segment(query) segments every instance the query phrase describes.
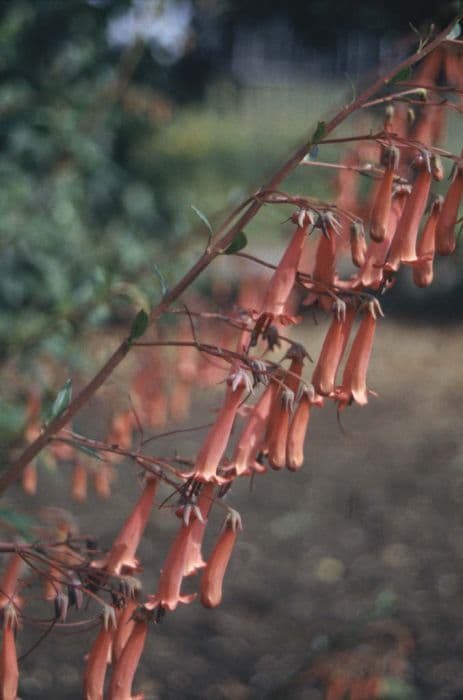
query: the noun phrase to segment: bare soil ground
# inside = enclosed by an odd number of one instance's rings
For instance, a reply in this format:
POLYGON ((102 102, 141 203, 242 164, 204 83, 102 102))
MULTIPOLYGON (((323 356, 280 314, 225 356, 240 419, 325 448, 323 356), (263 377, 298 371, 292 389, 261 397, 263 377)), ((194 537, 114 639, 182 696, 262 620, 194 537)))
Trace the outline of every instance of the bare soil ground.
MULTIPOLYGON (((338 427, 334 405, 313 412, 305 466, 299 473, 270 472, 250 482, 246 478, 234 487, 228 501, 241 512, 245 526, 229 566, 222 605, 217 610, 203 610, 199 603, 180 607, 152 631, 134 687, 150 700, 256 700, 260 698, 293 698, 297 700, 321 700, 325 693, 306 670, 316 667, 318 650, 336 647, 360 653, 367 648, 358 642, 374 617, 413 638, 415 647, 406 647, 403 666, 392 671, 384 666, 385 652, 371 633, 364 666, 358 673, 396 676, 388 686, 389 697, 452 700, 463 697, 463 609, 460 584, 463 574, 463 476, 462 415, 463 372, 461 366, 463 327, 415 327, 386 320, 380 324, 370 372, 370 385, 380 396, 372 397, 367 407, 346 409, 342 417, 344 433, 338 427)), ((93 632, 55 632, 23 663, 21 698, 81 698, 80 677, 93 632)), ((132 466, 122 464, 114 496, 108 503, 92 500, 76 510, 81 531, 99 533, 102 545, 107 547, 138 493, 132 466)), ((140 554, 145 566, 144 589, 151 592, 177 522, 168 512, 154 512, 140 554)), ((69 507, 67 476, 46 474, 40 484, 40 496, 57 506, 69 507)), ((200 435, 191 433, 164 441, 164 453, 194 454, 200 435)), ((197 425, 219 401, 217 393, 213 398, 198 396, 192 420, 197 425)), ((303 340, 316 355, 325 327, 324 323, 303 340)), ((40 631, 18 639, 23 652, 40 631)), ((206 550, 216 534, 220 520, 212 522, 206 550)), ((356 673, 350 660, 345 673, 356 673)))

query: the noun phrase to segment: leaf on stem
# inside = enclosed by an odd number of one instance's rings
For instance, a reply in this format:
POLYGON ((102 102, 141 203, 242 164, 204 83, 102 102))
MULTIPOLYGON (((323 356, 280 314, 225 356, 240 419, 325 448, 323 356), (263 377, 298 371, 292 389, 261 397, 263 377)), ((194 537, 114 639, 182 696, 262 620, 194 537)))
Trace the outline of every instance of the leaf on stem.
POLYGON ((70 403, 72 396, 72 379, 68 378, 58 393, 51 407, 48 419, 47 424, 56 418, 67 408, 70 403))
POLYGON ((311 139, 311 143, 312 145, 316 145, 324 136, 326 132, 326 125, 324 121, 319 121, 317 125, 316 129, 311 139))
POLYGON ((132 324, 131 330, 128 339, 129 343, 142 336, 145 332, 148 326, 149 322, 149 317, 145 310, 141 309, 137 314, 132 324))
POLYGON ((205 214, 198 209, 198 208, 193 205, 190 205, 191 208, 207 227, 212 237, 213 233, 213 229, 211 224, 205 214))
POLYGON ((228 255, 236 253, 243 249, 247 244, 247 239, 246 234, 242 231, 237 233, 229 247, 222 253, 228 255))
POLYGON ((400 82, 405 81, 410 79, 412 75, 412 70, 411 66, 407 66, 394 75, 388 82, 388 84, 394 84, 400 82))
POLYGON ((73 441, 69 441, 69 445, 70 444, 75 448, 79 450, 89 456, 100 461, 105 461, 100 455, 97 451, 91 448, 73 441))

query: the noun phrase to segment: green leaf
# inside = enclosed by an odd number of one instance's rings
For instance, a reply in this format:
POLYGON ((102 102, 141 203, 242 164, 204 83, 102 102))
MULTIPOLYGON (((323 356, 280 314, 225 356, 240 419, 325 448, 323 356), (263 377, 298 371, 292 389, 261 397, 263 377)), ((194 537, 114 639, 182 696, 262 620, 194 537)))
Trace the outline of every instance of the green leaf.
POLYGON ((47 424, 53 420, 61 414, 67 408, 70 403, 72 396, 72 379, 68 378, 60 390, 54 401, 52 405, 48 419, 47 424))
POLYGON ((388 84, 395 84, 395 83, 404 81, 409 80, 412 75, 412 70, 411 66, 407 66, 409 67, 404 68, 401 70, 394 76, 388 81, 388 84))
POLYGON ((317 125, 317 127, 311 139, 311 144, 314 145, 318 143, 324 137, 326 130, 326 125, 324 121, 319 121, 317 125))
POLYGON ((243 231, 237 233, 229 247, 224 251, 223 250, 224 254, 228 255, 236 253, 243 249, 248 243, 246 235, 243 231))
POLYGON ((191 208, 207 227, 211 235, 213 235, 213 229, 207 217, 198 208, 193 205, 189 205, 191 206, 191 208))
POLYGON ((145 310, 141 309, 137 314, 133 322, 128 340, 130 342, 142 336, 145 332, 148 326, 149 322, 149 317, 145 310))
POLYGON ((167 286, 165 278, 162 272, 158 267, 158 266, 154 264, 154 271, 160 282, 161 287, 161 291, 163 298, 168 292, 168 286, 167 286))

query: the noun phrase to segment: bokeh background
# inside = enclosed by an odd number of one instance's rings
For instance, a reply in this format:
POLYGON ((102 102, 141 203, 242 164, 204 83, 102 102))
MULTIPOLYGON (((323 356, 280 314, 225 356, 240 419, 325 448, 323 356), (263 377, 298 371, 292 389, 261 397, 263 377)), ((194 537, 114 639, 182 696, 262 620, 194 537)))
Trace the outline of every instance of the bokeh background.
MULTIPOLYGON (((216 0, 15 0, 0 7, 0 296, 1 454, 3 463, 22 446, 29 387, 36 387, 46 406, 68 375, 81 384, 106 358, 141 306, 148 308, 189 268, 207 243, 207 230, 191 206, 203 212, 213 225, 272 171, 327 113, 351 99, 352 90, 411 47, 409 22, 418 27, 431 18, 441 26, 456 9, 452 3, 413 2, 357 3, 354 13, 349 3, 216 0)), ((458 255, 437 265, 435 285, 418 293, 405 273, 384 299, 386 318, 380 325, 369 381, 379 395, 365 409, 349 409, 339 427, 333 406, 315 413, 310 430, 307 464, 299 474, 274 474, 237 485, 230 500, 242 512, 245 528, 231 563, 222 606, 213 612, 187 605, 168 617, 151 635, 135 686, 149 699, 205 698, 231 700, 286 698, 320 700, 325 697, 325 675, 380 678, 380 698, 463 698, 461 608, 463 464, 461 450, 461 262, 458 255)), ((76 507, 69 497, 70 469, 43 458, 37 494, 31 499, 14 486, 2 504, 1 521, 6 533, 34 531, 45 506, 71 513, 75 527, 107 547, 138 493, 132 465, 122 463, 109 501, 90 500, 76 507)), ((22 662, 21 698, 78 698, 85 653, 95 633, 57 630, 22 662)), ((116 401, 127 404, 128 378, 121 369, 82 413, 76 426, 90 437, 103 438, 116 401)), ((208 297, 214 311, 225 309, 236 299, 242 264, 230 257, 216 262, 194 289, 199 298, 208 297)), ((141 550, 145 587, 151 591, 176 524, 167 511, 155 512, 141 550)), ((279 212, 264 212, 246 231, 252 252, 277 261, 288 226, 279 212)), ((220 402, 220 385, 196 394, 191 415, 180 427, 208 421, 220 402)), ((290 180, 296 191, 329 199, 333 194, 332 182, 310 169, 290 180)), ((296 335, 316 357, 329 321, 306 314, 296 335)), ((203 433, 189 433, 162 441, 163 454, 195 454, 203 433)), ((21 652, 26 652, 43 631, 31 624, 17 637, 21 652)), ((461 127, 454 118, 447 128, 448 148, 461 149, 461 127)))

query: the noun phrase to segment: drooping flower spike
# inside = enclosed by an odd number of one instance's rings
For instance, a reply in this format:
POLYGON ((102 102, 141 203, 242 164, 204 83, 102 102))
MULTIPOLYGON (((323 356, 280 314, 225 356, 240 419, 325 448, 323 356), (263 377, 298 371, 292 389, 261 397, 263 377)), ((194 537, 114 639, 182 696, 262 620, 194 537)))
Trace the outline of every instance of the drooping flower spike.
POLYGON ((110 652, 113 638, 116 627, 116 619, 114 607, 106 606, 103 612, 101 625, 100 629, 88 656, 84 677, 84 696, 85 700, 103 700, 104 685, 107 667, 110 657, 110 652))
POLYGON ((122 573, 131 573, 139 570, 139 563, 135 555, 148 521, 152 508, 158 484, 158 478, 151 476, 147 476, 145 485, 142 493, 129 516, 121 529, 104 561, 99 563, 110 574, 118 575, 122 573))
POLYGON ((151 617, 150 612, 144 607, 138 609, 133 613, 134 623, 132 631, 126 643, 122 652, 115 665, 110 680, 108 698, 110 700, 143 700, 144 696, 143 694, 132 695, 132 688, 133 682, 145 644, 148 630, 148 622, 151 617))
POLYGON ((391 208, 385 238, 379 243, 372 241, 368 246, 365 258, 365 263, 353 284, 354 288, 369 288, 378 289, 383 282, 383 270, 391 243, 398 224, 411 191, 410 185, 399 185, 394 188, 391 208))
POLYGON ((290 367, 279 390, 275 396, 268 427, 266 443, 268 460, 273 469, 281 469, 285 467, 286 463, 287 444, 289 423, 294 406, 294 402, 299 389, 304 359, 308 356, 305 348, 298 343, 293 343, 284 357, 291 359, 290 367))
POLYGON ((4 700, 17 700, 17 694, 19 682, 19 671, 16 648, 15 635, 18 624, 17 615, 17 610, 13 604, 8 603, 3 612, 4 619, 3 626, 3 633, 0 651, 0 697, 4 700))
POLYGON ((185 595, 181 595, 181 588, 182 582, 185 572, 185 565, 187 558, 187 550, 190 545, 190 537, 194 521, 192 518, 187 526, 182 522, 179 530, 171 546, 161 572, 157 591, 155 595, 149 595, 146 605, 147 609, 151 610, 157 607, 171 611, 177 608, 178 603, 188 604, 196 598, 196 593, 185 595))
POLYGON ((415 167, 419 169, 418 173, 398 224, 394 237, 392 241, 387 263, 387 270, 396 271, 402 263, 411 263, 416 261, 416 242, 420 223, 426 208, 432 180, 432 174, 428 158, 420 157, 416 162, 415 167))
POLYGON ((300 391, 297 406, 293 414, 289 428, 286 451, 286 467, 292 471, 296 471, 302 467, 304 463, 304 444, 308 429, 312 405, 323 405, 323 399, 317 396, 313 386, 304 384, 300 391))
MULTIPOLYGON (((261 450, 271 409, 280 387, 276 380, 271 380, 269 384, 258 401, 251 410, 242 433, 236 445, 234 453, 231 462, 229 466, 237 476, 251 473, 253 471, 261 472, 266 469, 257 462, 257 455, 261 450)), ((281 372, 277 372, 274 378, 282 379, 283 375, 281 372)))
POLYGON ((14 607, 21 607, 22 601, 17 592, 18 584, 18 579, 23 565, 23 561, 21 557, 18 553, 14 553, 9 557, 7 566, 0 581, 0 610, 10 604, 14 607))
POLYGON ((198 499, 190 531, 190 540, 187 546, 184 567, 184 576, 189 576, 197 574, 206 564, 202 556, 202 543, 207 523, 209 513, 213 503, 216 486, 213 482, 206 482, 201 486, 201 490, 198 499))
MULTIPOLYGON (((452 175, 452 181, 445 197, 437 223, 436 230, 436 252, 441 256, 449 255, 454 252, 456 245, 455 229, 459 209, 463 194, 463 160, 455 165, 452 175)), ((463 150, 461 156, 463 158, 463 150)))
POLYGON ((394 147, 389 147, 384 150, 383 159, 385 167, 383 176, 377 189, 375 198, 370 215, 370 235, 373 240, 379 242, 385 239, 391 206, 394 176, 398 166, 400 153, 398 148, 394 147))
POLYGON ((240 516, 235 510, 227 516, 224 526, 215 546, 209 558, 201 580, 201 601, 204 606, 208 608, 212 608, 217 607, 220 603, 222 598, 223 580, 235 543, 238 531, 242 531, 242 525, 240 516))
POLYGON ((443 203, 443 197, 437 194, 433 201, 430 212, 417 245, 417 261, 413 267, 413 277, 415 284, 419 287, 427 287, 432 283, 433 277, 433 264, 435 252, 435 238, 437 222, 441 212, 443 203))
POLYGON ((337 388, 336 392, 339 408, 343 409, 354 401, 360 405, 368 404, 367 374, 375 333, 377 315, 384 316, 378 301, 374 300, 366 304, 361 322, 350 351, 344 370, 341 386, 337 388))
POLYGON ((235 367, 228 377, 225 400, 207 437, 196 459, 194 470, 186 475, 200 481, 211 481, 215 483, 223 483, 224 479, 217 475, 217 469, 221 461, 227 446, 238 409, 246 393, 252 393, 252 385, 248 374, 240 368, 235 367))
MULTIPOLYGON (((339 223, 334 215, 331 211, 321 212, 317 221, 316 226, 321 229, 322 234, 319 239, 316 253, 314 266, 311 275, 313 281, 320 283, 322 287, 330 291, 334 284, 336 276, 336 257, 337 245, 336 241, 339 229, 339 223)), ((316 301, 323 310, 327 311, 331 308, 332 300, 328 294, 310 292, 303 303, 308 306, 316 301)))
POLYGON ((317 394, 324 396, 328 396, 333 395, 335 388, 336 375, 346 347, 356 312, 355 308, 351 305, 345 307, 345 313, 342 315, 335 315, 325 337, 318 361, 312 376, 312 383, 317 394))
POLYGON ((292 218, 297 227, 268 285, 264 301, 256 324, 257 334, 264 332, 270 323, 275 319, 283 323, 292 323, 295 319, 286 315, 286 306, 290 295, 293 290, 300 261, 309 227, 313 225, 313 213, 301 208, 292 218))

